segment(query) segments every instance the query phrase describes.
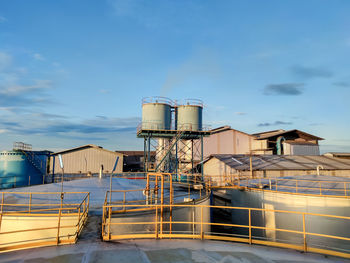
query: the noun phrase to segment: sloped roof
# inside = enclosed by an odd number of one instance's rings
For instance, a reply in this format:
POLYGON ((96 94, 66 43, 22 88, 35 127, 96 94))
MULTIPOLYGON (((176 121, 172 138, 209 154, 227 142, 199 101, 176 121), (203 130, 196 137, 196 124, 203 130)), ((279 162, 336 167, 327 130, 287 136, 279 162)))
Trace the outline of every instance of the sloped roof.
POLYGON ((123 153, 115 152, 108 150, 104 149, 103 147, 92 144, 86 144, 88 145, 84 145, 77 147, 53 153, 52 155, 65 154, 71 152, 77 151, 89 148, 93 148, 104 151, 117 155, 123 155, 123 153))
MULTIPOLYGON (((252 160, 253 170, 316 170, 317 165, 322 165, 323 169, 330 170, 350 170, 350 160, 338 158, 323 156, 278 155, 253 155, 252 160)), ((209 157, 205 162, 213 158, 215 158, 223 162, 227 165, 237 170, 250 170, 250 159, 249 155, 216 154, 209 157)))
POLYGON ((313 139, 320 140, 325 140, 322 138, 308 133, 295 129, 291 130, 287 130, 289 131, 282 130, 278 131, 273 131, 265 133, 261 133, 253 134, 258 140, 263 139, 267 139, 272 137, 284 135, 290 133, 297 133, 301 135, 303 135, 309 137, 313 139))

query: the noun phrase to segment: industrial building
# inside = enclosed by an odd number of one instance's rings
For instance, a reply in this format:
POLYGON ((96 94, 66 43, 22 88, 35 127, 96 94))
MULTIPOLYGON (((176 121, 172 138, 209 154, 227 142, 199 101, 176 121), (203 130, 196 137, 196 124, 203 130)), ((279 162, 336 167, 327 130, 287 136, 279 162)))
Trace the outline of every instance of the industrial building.
MULTIPOLYGON (((144 171, 144 151, 115 151, 122 154, 123 154, 123 172, 140 172, 144 171)), ((150 155, 151 157, 150 161, 155 163, 155 157, 156 153, 155 151, 151 151, 150 155)))
POLYGON ((226 176, 236 175, 254 177, 278 177, 314 174, 318 173, 322 175, 350 177, 350 160, 332 157, 322 156, 315 156, 271 155, 258 155, 251 156, 243 155, 221 154, 212 155, 204 161, 204 166, 205 176, 213 177, 215 181, 220 182, 224 181, 226 176))
POLYGON ((210 136, 204 138, 203 152, 205 157, 207 157, 213 154, 251 154, 274 155, 320 155, 318 142, 324 139, 296 129, 287 131, 285 130, 277 130, 251 134, 246 133, 233 129, 229 126, 224 126, 211 130, 210 136))
POLYGON ((115 171, 117 173, 123 172, 123 154, 121 153, 111 151, 104 149, 100 146, 90 144, 78 147, 57 152, 52 154, 50 158, 50 173, 53 174, 62 172, 59 161, 58 155, 62 156, 64 167, 64 173, 69 174, 96 174, 100 173, 101 169, 105 173, 111 173, 118 157, 118 162, 115 171))

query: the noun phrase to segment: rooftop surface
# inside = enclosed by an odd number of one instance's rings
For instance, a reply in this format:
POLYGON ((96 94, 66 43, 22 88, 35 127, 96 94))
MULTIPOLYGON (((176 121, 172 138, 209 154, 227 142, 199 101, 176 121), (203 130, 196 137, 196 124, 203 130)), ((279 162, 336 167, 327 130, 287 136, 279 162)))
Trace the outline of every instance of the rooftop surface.
POLYGON ((147 263, 151 262, 156 263, 162 263, 166 262, 173 263, 193 262, 194 263, 235 262, 254 263, 258 262, 265 263, 280 263, 303 262, 309 263, 350 262, 350 260, 308 253, 303 253, 292 250, 275 248, 256 245, 252 246, 244 244, 214 241, 186 240, 142 240, 132 241, 110 242, 80 240, 77 244, 57 247, 47 247, 6 253, 0 255, 0 262, 9 262, 42 263, 46 262, 65 263, 81 262, 85 263, 92 262, 112 262, 127 263, 136 262, 147 263))
MULTIPOLYGON (((316 170, 318 165, 322 165, 323 169, 330 170, 350 170, 350 160, 344 159, 325 156, 315 156, 281 155, 260 155, 258 156, 252 156, 252 162, 254 170, 316 170)), ((216 158, 223 162, 227 165, 237 170, 250 170, 250 157, 246 155, 220 154, 213 154, 208 158, 216 158)))

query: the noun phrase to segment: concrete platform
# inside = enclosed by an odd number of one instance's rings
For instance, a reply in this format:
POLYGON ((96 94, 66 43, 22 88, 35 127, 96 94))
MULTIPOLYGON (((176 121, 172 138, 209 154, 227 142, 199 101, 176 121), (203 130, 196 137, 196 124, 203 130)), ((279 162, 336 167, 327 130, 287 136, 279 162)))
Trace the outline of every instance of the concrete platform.
POLYGON ((219 262, 240 262, 244 263, 255 262, 273 262, 280 263, 303 262, 311 263, 330 262, 350 262, 350 260, 308 253, 303 253, 291 250, 274 248, 262 246, 252 246, 244 244, 215 241, 185 240, 146 240, 115 242, 103 242, 89 239, 81 241, 74 245, 70 245, 58 247, 48 247, 7 253, 0 255, 0 262, 9 262, 42 263, 53 262, 57 263, 90 262, 121 262, 119 263, 148 262, 160 263, 167 262, 173 263, 182 262, 208 263, 219 262))

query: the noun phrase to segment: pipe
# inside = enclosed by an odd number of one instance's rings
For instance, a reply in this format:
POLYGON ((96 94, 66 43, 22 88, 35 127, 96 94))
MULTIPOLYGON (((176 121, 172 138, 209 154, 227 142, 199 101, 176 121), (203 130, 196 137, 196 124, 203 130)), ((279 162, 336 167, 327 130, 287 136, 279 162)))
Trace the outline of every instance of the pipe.
POLYGON ((282 155, 282 141, 285 141, 285 138, 283 136, 279 136, 277 139, 276 144, 277 151, 277 155, 282 155))
POLYGON ((317 174, 319 177, 320 173, 320 168, 323 169, 325 168, 321 165, 317 165, 317 169, 316 167, 317 171, 317 174))

